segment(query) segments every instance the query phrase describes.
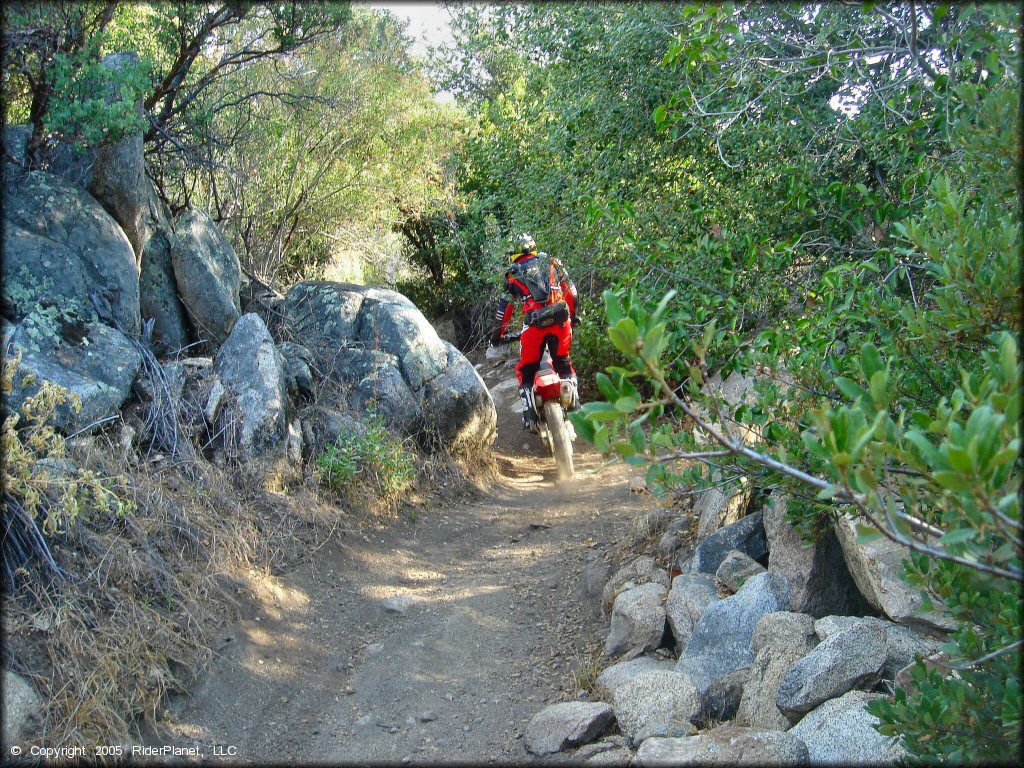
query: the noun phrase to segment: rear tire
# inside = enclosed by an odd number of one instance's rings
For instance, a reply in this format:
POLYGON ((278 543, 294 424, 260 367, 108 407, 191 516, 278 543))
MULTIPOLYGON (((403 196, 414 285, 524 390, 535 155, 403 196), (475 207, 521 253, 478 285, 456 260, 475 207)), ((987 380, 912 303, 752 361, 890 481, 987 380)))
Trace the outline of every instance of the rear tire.
POLYGON ((551 437, 552 449, 558 470, 558 477, 559 481, 571 480, 574 475, 574 470, 572 450, 572 443, 568 435, 561 405, 556 401, 548 401, 544 405, 546 423, 551 437))

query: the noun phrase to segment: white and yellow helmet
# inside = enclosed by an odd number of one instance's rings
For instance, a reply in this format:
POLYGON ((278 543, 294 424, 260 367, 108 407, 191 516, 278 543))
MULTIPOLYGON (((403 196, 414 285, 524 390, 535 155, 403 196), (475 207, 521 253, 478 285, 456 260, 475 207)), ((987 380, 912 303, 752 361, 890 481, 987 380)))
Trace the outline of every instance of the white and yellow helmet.
POLYGON ((537 246, 531 235, 527 233, 522 233, 513 238, 509 256, 510 264, 521 256, 536 253, 537 246))

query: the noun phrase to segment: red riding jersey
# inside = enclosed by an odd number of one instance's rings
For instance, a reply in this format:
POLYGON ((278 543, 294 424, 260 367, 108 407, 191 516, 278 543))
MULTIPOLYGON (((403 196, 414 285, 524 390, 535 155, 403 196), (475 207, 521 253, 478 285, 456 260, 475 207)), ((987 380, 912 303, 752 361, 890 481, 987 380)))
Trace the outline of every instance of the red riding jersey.
POLYGON ((554 367, 560 376, 567 378, 575 375, 569 355, 572 335, 572 322, 576 316, 577 289, 557 259, 542 253, 522 255, 506 271, 506 288, 513 299, 501 299, 495 317, 495 328, 491 341, 495 343, 506 333, 513 315, 516 301, 523 301, 522 311, 526 327, 520 335, 520 360, 515 369, 521 386, 531 386, 545 348, 549 349, 554 367), (568 309, 568 317, 558 323, 539 327, 533 323, 539 311, 563 301, 568 309))

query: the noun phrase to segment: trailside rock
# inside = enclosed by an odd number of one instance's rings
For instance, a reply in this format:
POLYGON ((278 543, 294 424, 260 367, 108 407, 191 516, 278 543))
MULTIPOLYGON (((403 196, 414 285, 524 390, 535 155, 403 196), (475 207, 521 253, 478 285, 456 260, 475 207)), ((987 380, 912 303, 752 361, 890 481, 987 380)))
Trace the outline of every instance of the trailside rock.
POLYGON ((270 455, 275 457, 283 455, 287 436, 286 389, 283 361, 263 321, 256 314, 246 314, 240 318, 218 352, 214 362, 214 373, 227 394, 214 416, 219 432, 223 430, 223 443, 227 457, 241 461, 246 461, 270 455))
POLYGON ((44 381, 49 381, 77 396, 81 402, 81 410, 76 413, 67 405, 58 406, 53 425, 61 432, 68 434, 96 425, 117 414, 121 406, 128 398, 142 363, 141 355, 128 339, 117 330, 99 323, 87 323, 53 308, 36 308, 17 326, 3 325, 5 358, 9 361, 13 355, 20 353, 21 358, 15 378, 13 391, 5 399, 5 406, 18 413, 25 399, 35 395, 44 381), (27 374, 35 378, 34 383, 26 384, 27 374))
POLYGON ((666 615, 678 648, 684 648, 689 641, 698 622, 709 604, 719 599, 713 579, 705 573, 682 573, 673 579, 666 603, 666 615))
POLYGON ((593 742, 583 745, 574 751, 572 757, 573 761, 586 761, 590 758, 599 754, 610 751, 627 749, 625 738, 618 734, 614 734, 593 742))
POLYGON ((396 292, 368 288, 360 314, 358 339, 366 349, 385 351, 398 357, 402 376, 413 391, 420 391, 428 381, 437 377, 447 368, 449 351, 429 322, 407 298, 396 292))
POLYGON ((281 306, 285 319, 289 337, 299 341, 315 354, 318 366, 326 376, 344 375, 348 369, 344 362, 336 359, 357 341, 359 316, 364 298, 361 286, 327 281, 304 281, 294 285, 287 293, 281 306))
POLYGON ((176 224, 171 242, 171 256, 178 292, 198 339, 214 349, 226 340, 240 314, 239 292, 241 271, 238 259, 231 244, 207 213, 190 209, 181 216, 176 224))
POLYGON ((687 720, 679 720, 667 721, 655 720, 650 722, 638 731, 633 740, 633 746, 641 745, 646 739, 656 738, 692 736, 698 733, 698 728, 687 720))
POLYGON ((937 651, 944 641, 943 637, 929 634, 917 629, 874 617, 838 616, 826 616, 814 622, 815 631, 820 639, 824 640, 833 635, 859 624, 880 626, 886 634, 886 659, 882 669, 882 675, 884 679, 892 680, 901 669, 915 660, 916 655, 927 656, 937 651))
POLYGON ((31 125, 19 124, 21 125, 8 125, 4 126, 2 137, 5 169, 5 175, 18 174, 23 170, 27 160, 26 156, 28 143, 34 133, 31 125))
POLYGON ((422 414, 419 401, 406 382, 398 368, 392 365, 384 365, 367 374, 354 388, 349 396, 348 402, 355 409, 378 415, 394 430, 413 436, 417 435, 423 427, 422 414))
POLYGON ((810 712, 787 733, 800 739, 806 745, 810 763, 822 765, 879 765, 892 764, 911 755, 894 739, 881 734, 874 728, 880 721, 865 711, 864 705, 882 695, 859 691, 850 691, 842 696, 825 702, 810 712))
MULTIPOLYGON (((88 190, 118 222, 131 244, 138 260, 149 237, 147 210, 147 188, 149 181, 146 175, 143 145, 143 135, 141 129, 114 143, 106 142, 95 149, 90 165, 90 178, 88 182, 88 190)), ((102 61, 103 68, 115 71, 129 70, 139 65, 139 55, 134 52, 121 52, 105 56, 102 61)), ((141 101, 135 107, 140 118, 144 115, 141 101)), ((108 98, 113 99, 118 96, 112 87, 108 98)))
POLYGON ((314 381, 311 367, 313 358, 309 350, 302 345, 291 342, 283 342, 277 345, 283 360, 288 394, 298 399, 312 399, 314 392, 314 381))
POLYGON ((668 724, 681 721, 694 722, 700 715, 702 706, 699 692, 688 675, 666 670, 651 670, 639 674, 632 680, 616 689, 613 695, 613 707, 621 731, 632 743, 643 728, 651 723, 659 722, 668 724))
POLYGON ((694 503, 694 515, 698 521, 697 535, 698 539, 703 539, 725 526, 731 525, 743 518, 749 504, 752 492, 749 482, 743 480, 738 490, 727 496, 720 488, 709 488, 700 491, 694 503))
POLYGON ((751 639, 758 622, 766 614, 789 609, 788 587, 782 577, 769 573, 762 573, 750 579, 735 595, 710 603, 699 620, 692 636, 680 656, 676 670, 690 675, 703 696, 714 684, 733 671, 752 664, 754 657, 751 647, 751 639))
POLYGON ((455 450, 472 450, 491 446, 496 436, 497 413, 492 397, 484 381, 471 363, 451 344, 446 341, 447 355, 447 368, 424 385, 422 394, 424 420, 433 426, 437 438, 445 445, 455 450))
POLYGON ((768 552, 761 512, 757 512, 719 530, 701 540, 694 552, 690 570, 714 574, 731 550, 740 550, 756 561, 763 558, 768 552))
POLYGON ((358 438, 365 434, 367 428, 365 423, 348 413, 321 406, 315 406, 306 412, 302 420, 303 455, 306 460, 314 459, 323 453, 327 447, 340 441, 347 442, 358 438))
POLYGON ((597 683, 613 695, 618 688, 636 678, 640 673, 653 670, 661 670, 674 671, 675 661, 670 659, 664 659, 657 656, 642 655, 635 658, 613 664, 604 669, 597 678, 597 683))
POLYGON ((292 286, 281 305, 284 316, 281 332, 284 337, 300 340, 314 355, 316 367, 330 379, 355 385, 348 401, 355 407, 374 410, 384 416, 392 427, 420 439, 426 447, 440 443, 457 451, 489 445, 494 439, 497 416, 490 393, 474 368, 456 348, 442 341, 419 310, 408 299, 397 292, 344 283, 309 281, 292 286))
POLYGON ((646 766, 715 765, 788 766, 808 763, 808 749, 800 739, 790 733, 775 731, 763 731, 735 726, 721 726, 694 736, 678 738, 654 738, 644 741, 634 757, 633 765, 646 766))
POLYGON ((788 497, 774 495, 763 511, 763 522, 769 549, 768 570, 784 576, 790 585, 792 610, 818 617, 830 614, 842 614, 868 611, 870 607, 861 595, 847 569, 842 550, 833 530, 829 529, 820 534, 813 543, 806 542, 801 535, 786 519, 788 497))
POLYGON ((778 689, 785 675, 794 664, 809 653, 817 644, 813 620, 809 615, 792 612, 767 613, 759 620, 751 640, 751 649, 755 655, 750 676, 746 684, 737 712, 737 720, 751 727, 772 730, 787 730, 791 725, 789 719, 778 709, 775 700, 778 689))
POLYGON ((610 566, 604 559, 601 553, 595 553, 590 556, 584 566, 580 577, 578 589, 583 599, 589 605, 592 599, 601 594, 610 574, 610 566))
POLYGON ((41 711, 43 701, 26 679, 5 666, 2 677, 2 727, 0 731, 5 748, 17 742, 29 718, 41 711))
POLYGON ((174 230, 169 210, 157 194, 153 184, 147 181, 146 218, 146 229, 148 236, 142 247, 139 281, 140 309, 143 320, 153 318, 152 340, 154 352, 159 355, 173 354, 188 345, 189 333, 186 311, 178 295, 177 286, 171 254, 171 244, 174 230))
POLYGON ((921 590, 910 586, 901 579, 904 569, 901 562, 910 557, 909 549, 882 536, 866 543, 860 542, 856 529, 856 520, 850 515, 842 515, 835 521, 834 528, 843 551, 845 562, 859 590, 873 607, 898 623, 948 631, 956 628, 955 622, 944 614, 941 609, 922 614, 919 610, 922 600, 921 590))
POLYGON ((746 686, 750 678, 752 670, 749 666, 733 670, 720 679, 714 681, 706 692, 702 694, 703 707, 702 712, 702 722, 722 722, 732 720, 736 714, 746 686))
POLYGON ((615 601, 612 611, 610 632, 605 645, 605 655, 611 657, 617 656, 627 651, 639 649, 639 652, 657 649, 664 635, 666 618, 664 604, 667 589, 660 583, 648 583, 628 590, 619 594, 615 601))
POLYGON ((598 702, 566 702, 549 706, 537 713, 531 720, 526 729, 524 736, 524 744, 528 752, 538 756, 543 756, 581 745, 596 739, 606 731, 615 719, 614 712, 609 704, 598 702))
POLYGON ((367 350, 357 347, 343 347, 332 352, 332 361, 325 361, 321 355, 315 354, 316 362, 319 367, 326 362, 325 376, 338 381, 357 384, 366 378, 372 376, 382 368, 391 367, 400 373, 398 359, 394 355, 375 350, 367 350))
POLYGON ((4 314, 19 322, 39 305, 56 307, 87 320, 97 320, 113 327, 118 324, 125 333, 138 334, 141 328, 139 296, 139 276, 132 247, 121 228, 93 197, 73 185, 45 172, 34 171, 5 177, 3 192, 3 260, 0 266, 6 307, 4 314), (98 312, 92 300, 94 294, 103 310, 98 312))
POLYGON ((737 592, 749 578, 766 571, 764 567, 744 553, 738 550, 731 550, 722 562, 715 574, 717 580, 723 584, 732 592, 737 592))
POLYGON ((667 570, 658 564, 652 557, 644 555, 634 559, 627 564, 618 569, 605 585, 602 594, 602 608, 606 611, 610 610, 616 598, 623 591, 647 583, 658 583, 668 588, 671 582, 671 577, 667 570))
POLYGON ((775 700, 779 710, 793 722, 826 700, 840 696, 853 688, 873 686, 879 680, 886 657, 885 633, 880 627, 862 624, 835 634, 815 647, 811 652, 793 665, 785 675, 778 689, 775 700))
POLYGON ((603 751, 591 756, 584 760, 584 765, 594 765, 623 766, 630 765, 634 753, 628 749, 618 747, 603 751))

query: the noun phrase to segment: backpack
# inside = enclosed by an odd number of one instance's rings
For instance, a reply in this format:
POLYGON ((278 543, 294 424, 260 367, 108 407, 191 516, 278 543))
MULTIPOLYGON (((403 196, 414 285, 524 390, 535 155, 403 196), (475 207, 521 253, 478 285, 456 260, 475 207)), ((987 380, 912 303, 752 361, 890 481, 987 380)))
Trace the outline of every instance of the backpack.
POLYGON ((517 276, 528 289, 534 302, 543 306, 530 312, 527 317, 527 324, 543 329, 558 325, 569 319, 569 311, 556 270, 560 263, 542 251, 524 264, 517 264, 517 276))

